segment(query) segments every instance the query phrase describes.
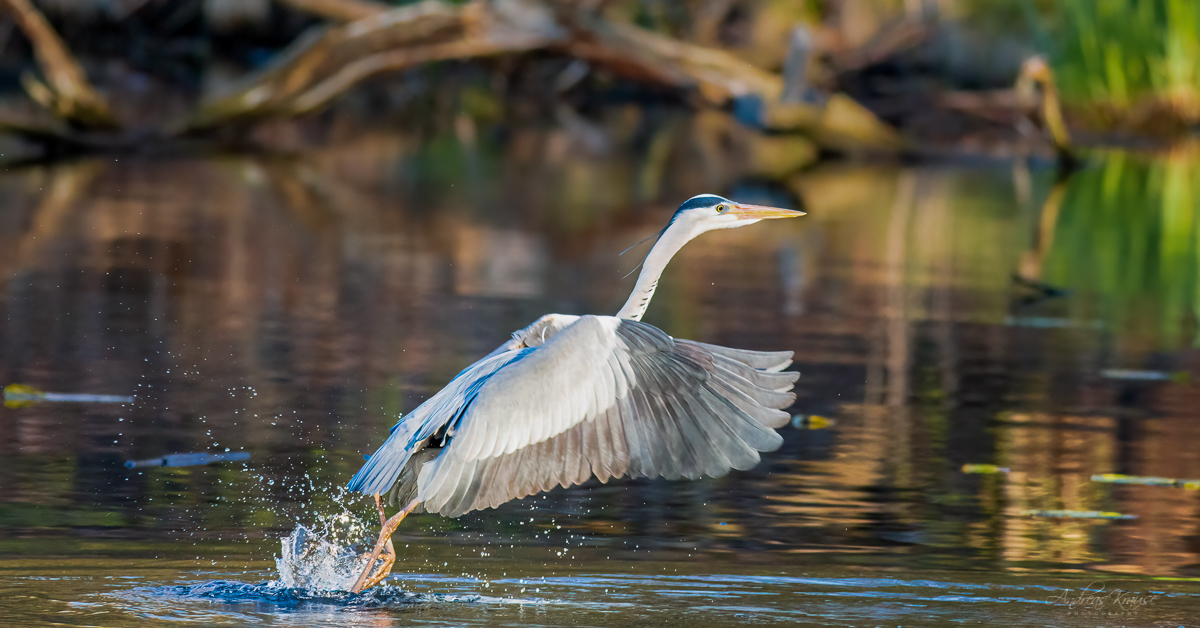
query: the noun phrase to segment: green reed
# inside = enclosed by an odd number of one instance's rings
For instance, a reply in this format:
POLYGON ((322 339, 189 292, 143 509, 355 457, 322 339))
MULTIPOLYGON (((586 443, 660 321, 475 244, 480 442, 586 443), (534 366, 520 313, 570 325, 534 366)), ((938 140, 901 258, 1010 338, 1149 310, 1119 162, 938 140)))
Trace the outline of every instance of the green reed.
POLYGON ((1043 278, 1073 291, 1070 301, 1080 317, 1101 317, 1116 332, 1131 332, 1161 347, 1177 346, 1181 341, 1200 344, 1195 325, 1200 313, 1200 223, 1200 189, 1200 158, 1192 151, 1180 151, 1156 160, 1113 152, 1098 166, 1077 173, 1070 181, 1054 230, 1043 278))
POLYGON ((1100 105, 1121 111, 1149 101, 1165 103, 1186 114, 1195 110, 1200 90, 1200 4, 1194 0, 1057 0, 1040 4, 1041 11, 1034 11, 1041 21, 1045 44, 1050 50, 1061 93, 1068 104, 1100 105))

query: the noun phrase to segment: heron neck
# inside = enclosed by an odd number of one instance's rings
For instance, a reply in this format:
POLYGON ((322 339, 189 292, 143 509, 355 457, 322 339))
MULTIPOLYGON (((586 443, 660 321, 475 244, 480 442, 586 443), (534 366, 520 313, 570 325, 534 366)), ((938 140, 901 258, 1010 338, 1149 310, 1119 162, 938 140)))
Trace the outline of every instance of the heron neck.
POLYGON ((682 247, 696 235, 690 229, 682 227, 679 223, 673 223, 663 233, 647 255, 633 291, 624 305, 617 314, 617 318, 640 321, 645 312, 658 285, 661 275, 667 264, 682 247))

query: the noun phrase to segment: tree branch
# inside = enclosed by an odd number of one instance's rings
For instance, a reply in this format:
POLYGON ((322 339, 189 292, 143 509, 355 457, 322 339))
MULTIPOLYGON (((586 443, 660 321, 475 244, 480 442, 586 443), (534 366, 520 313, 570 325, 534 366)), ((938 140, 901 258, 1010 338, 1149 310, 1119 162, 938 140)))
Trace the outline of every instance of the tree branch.
MULTIPOLYGON (((371 74, 350 67, 374 55, 391 50, 405 50, 411 47, 461 36, 465 27, 462 9, 436 0, 427 1, 385 11, 345 25, 320 28, 307 32, 261 71, 246 78, 231 94, 208 101, 183 125, 183 130, 197 130, 237 121, 247 121, 267 117, 292 115, 294 100, 347 68, 350 75, 360 80, 371 74)), ((343 80, 341 91, 316 99, 322 104, 354 84, 343 80)), ((295 111, 304 112, 314 109, 314 104, 295 111)), ((322 0, 322 5, 336 0, 322 0)))
MULTIPOLYGON (((261 70, 243 79, 227 94, 204 100, 189 117, 163 129, 160 135, 169 137, 272 118, 283 118, 315 112, 362 81, 376 75, 443 60, 468 59, 545 49, 576 57, 621 76, 699 94, 705 103, 720 107, 733 106, 740 120, 765 129, 803 131, 826 147, 892 150, 900 144, 893 130, 849 98, 837 94, 818 102, 780 103, 783 81, 779 75, 760 69, 723 50, 688 43, 629 24, 607 20, 597 8, 604 0, 474 0, 463 5, 431 0, 395 7, 364 0, 277 0, 283 4, 324 17, 333 23, 307 31, 261 70), (747 118, 743 109, 748 101, 755 112, 747 118)), ((104 100, 91 88, 83 72, 41 14, 26 0, 0 0, 32 43, 47 83, 27 74, 21 79, 31 97, 60 119, 90 130, 117 126, 104 100)), ((114 136, 117 141, 137 141, 129 136, 114 136)), ((112 141, 102 134, 82 134, 112 141)))
POLYGON ((351 22, 370 17, 386 11, 389 7, 379 3, 360 0, 276 0, 282 4, 337 22, 351 22))
MULTIPOLYGON (((264 70, 248 78, 232 94, 207 102, 184 126, 184 130, 198 130, 232 122, 271 117, 287 117, 315 111, 366 78, 383 72, 395 71, 438 60, 467 59, 543 48, 562 37, 563 32, 540 5, 522 2, 475 2, 460 7, 435 0, 426 1, 380 12, 358 21, 308 32, 264 70)), ((323 5, 340 0, 322 0, 323 5)))
POLYGON ((117 123, 104 99, 91 87, 83 71, 57 34, 38 10, 27 0, 0 0, 0 6, 9 12, 17 25, 30 42, 41 70, 46 79, 45 84, 29 74, 22 77, 22 82, 32 98, 60 117, 88 128, 106 129, 117 128, 117 123))

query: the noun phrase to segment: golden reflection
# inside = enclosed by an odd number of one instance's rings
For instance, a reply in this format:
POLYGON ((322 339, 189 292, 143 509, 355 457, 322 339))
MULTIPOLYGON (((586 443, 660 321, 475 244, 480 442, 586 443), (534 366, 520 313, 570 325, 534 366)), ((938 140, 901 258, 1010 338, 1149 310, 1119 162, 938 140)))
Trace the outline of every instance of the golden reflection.
MULTIPOLYGON (((579 151, 568 130, 520 131, 500 146, 470 129, 427 140, 381 136, 295 158, 107 162, 85 161, 0 175, 5 207, 24 219, 0 223, 1 376, 45 390, 130 391, 140 400, 132 409, 32 407, 0 413, 0 456, 23 462, 0 472, 0 529, 18 533, 71 520, 107 521, 148 535, 201 528, 269 535, 331 502, 329 487, 341 486, 393 421, 541 311, 612 312, 626 292, 641 252, 618 253, 661 228, 680 198, 733 185, 733 174, 759 167, 745 156, 774 150, 746 143, 717 118, 704 114, 655 129, 637 158, 611 159, 579 151), (122 461, 226 449, 251 452, 252 473, 230 468, 155 469, 129 477, 122 461), (62 510, 63 517, 39 519, 30 504, 62 510)), ((785 429, 785 445, 752 471, 695 483, 626 482, 561 491, 449 523, 420 518, 422 528, 479 531, 534 542, 522 522, 555 518, 599 543, 719 550, 741 547, 810 557, 824 550, 862 557, 954 556, 1014 568, 1046 563, 1160 575, 1185 573, 1197 563, 1200 493, 1171 487, 1115 486, 1090 481, 1098 472, 1200 479, 1195 386, 1188 381, 1138 382, 1103 380, 1102 369, 1141 368, 1146 346, 1090 328, 1015 328, 1006 320, 1062 316, 1062 310, 1015 311, 1012 274, 1032 272, 1071 287, 1092 271, 1070 256, 1095 244, 1081 206, 1087 198, 1131 199, 1128 164, 1068 182, 1058 216, 1022 217, 1009 171, 980 172, 841 165, 790 175, 784 187, 745 193, 797 194, 810 216, 805 221, 711 234, 687 247, 665 274, 648 320, 674 334, 730 346, 794 349, 800 377, 795 414, 833 418, 826 429, 785 429), (1139 515, 1133 522, 1023 517, 1025 510, 1102 510, 1139 515), (963 474, 967 464, 1008 467, 1008 474, 963 474)), ((615 152, 645 123, 636 112, 616 114, 615 152)), ((1192 245, 1172 234, 1160 259, 1179 261, 1192 245)), ((1195 350, 1175 347, 1170 371, 1191 371, 1195 350)), ((1167 167, 1168 199, 1187 198, 1185 181, 1167 167)), ((1177 202, 1162 215, 1173 225, 1195 229, 1177 202)), ((1186 311, 1192 294, 1181 287, 1163 302, 1186 311)), ((1032 172, 1027 186, 1044 189, 1049 181, 1032 172)), ((1110 232, 1120 242, 1140 242, 1134 233, 1110 232)))

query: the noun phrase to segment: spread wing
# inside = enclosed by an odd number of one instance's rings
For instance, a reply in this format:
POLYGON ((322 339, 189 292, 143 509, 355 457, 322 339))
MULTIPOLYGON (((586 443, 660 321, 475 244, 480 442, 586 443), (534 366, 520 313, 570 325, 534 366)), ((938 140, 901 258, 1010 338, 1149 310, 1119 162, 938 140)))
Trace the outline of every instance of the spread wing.
POLYGON ((472 401, 484 384, 501 369, 532 350, 507 344, 485 358, 467 367, 442 389, 400 420, 392 429, 387 440, 355 475, 348 484, 349 489, 367 494, 386 493, 401 475, 402 471, 416 453, 424 447, 427 441, 457 417, 472 401))
MULTIPOLYGON (((682 478, 723 475, 730 469, 747 469, 759 462, 759 452, 775 450, 783 440, 773 429, 785 425, 790 415, 781 411, 795 400, 789 390, 799 374, 776 372, 790 363, 791 352, 763 353, 737 350, 672 338, 651 325, 612 317, 584 316, 547 339, 541 346, 493 354, 455 378, 474 380, 457 385, 457 393, 447 396, 437 414, 449 440, 437 457, 423 463, 415 477, 417 496, 427 510, 452 517, 552 488, 585 482, 594 473, 601 481, 620 476, 682 478), (444 405, 461 400, 459 408, 444 405)), ((377 453, 359 475, 375 462, 394 470, 396 475, 376 473, 379 482, 361 484, 363 492, 393 483, 412 452, 415 438, 437 430, 424 426, 410 431, 407 455, 386 461, 377 453)))

